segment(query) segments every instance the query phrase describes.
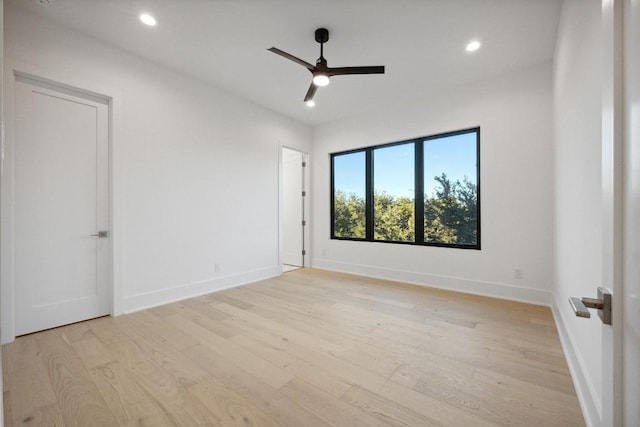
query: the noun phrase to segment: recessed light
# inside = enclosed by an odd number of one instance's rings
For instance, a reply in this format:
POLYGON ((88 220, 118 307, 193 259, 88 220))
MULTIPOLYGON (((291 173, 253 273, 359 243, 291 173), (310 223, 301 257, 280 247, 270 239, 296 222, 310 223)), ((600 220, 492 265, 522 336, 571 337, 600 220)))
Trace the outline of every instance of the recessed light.
POLYGON ((311 108, 315 106, 316 105, 314 101, 312 100, 306 101, 306 105, 311 108))
POLYGON ((149 26, 155 26, 157 23, 156 19, 152 16, 146 13, 144 13, 139 16, 140 21, 149 26))
POLYGON ((473 52, 478 50, 481 46, 481 45, 480 41, 476 40, 473 40, 467 44, 465 49, 466 49, 467 52, 473 52))

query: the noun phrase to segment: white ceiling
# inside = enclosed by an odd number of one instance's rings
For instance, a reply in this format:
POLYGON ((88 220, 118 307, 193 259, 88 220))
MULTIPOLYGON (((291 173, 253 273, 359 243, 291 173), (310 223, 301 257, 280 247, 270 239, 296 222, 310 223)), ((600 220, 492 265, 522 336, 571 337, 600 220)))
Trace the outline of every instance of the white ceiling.
POLYGON ((49 7, 40 6, 45 0, 6 0, 97 38, 171 68, 190 75, 307 124, 314 125, 382 107, 392 108, 406 102, 415 102, 434 92, 552 60, 561 0, 52 0, 49 7), (328 87, 319 89, 315 97, 317 107, 308 109, 302 101, 310 83, 311 75, 305 68, 265 50, 273 45, 313 64, 319 55, 319 46, 314 39, 314 30, 319 27, 329 28, 330 38, 323 53, 330 66, 386 65, 386 75, 335 76, 328 87), (139 22, 138 15, 144 11, 153 14, 159 23, 156 27, 146 27, 139 22), (468 41, 475 38, 482 40, 483 47, 474 54, 465 53, 464 47, 468 41))

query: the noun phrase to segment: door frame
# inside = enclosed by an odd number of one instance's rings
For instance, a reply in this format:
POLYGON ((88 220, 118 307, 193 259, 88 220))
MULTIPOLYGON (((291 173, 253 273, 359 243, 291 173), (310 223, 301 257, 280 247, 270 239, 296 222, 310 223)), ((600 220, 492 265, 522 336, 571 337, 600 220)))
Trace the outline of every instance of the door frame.
POLYGON ((305 195, 303 198, 303 219, 305 222, 303 229, 303 250, 305 250, 305 254, 302 259, 303 260, 302 267, 310 267, 311 252, 310 249, 310 223, 309 219, 310 213, 310 164, 309 153, 303 151, 297 148, 287 145, 279 144, 278 151, 279 173, 279 204, 278 227, 278 264, 282 269, 283 251, 283 217, 284 205, 283 182, 283 150, 286 149, 297 152, 301 154, 306 165, 303 171, 303 180, 302 184, 305 195))
POLYGON ((601 330, 602 342, 601 358, 602 368, 602 407, 600 422, 602 426, 615 426, 622 425, 623 407, 623 367, 622 362, 623 332, 622 309, 625 296, 623 280, 624 259, 623 246, 625 234, 623 216, 625 189, 629 183, 625 181, 623 155, 624 142, 623 114, 623 0, 603 0, 602 5, 602 30, 603 52, 602 85, 602 166, 601 174, 602 184, 602 285, 612 290, 612 327, 603 325, 601 330))
POLYGON ((640 226, 640 196, 638 184, 640 179, 639 146, 640 128, 637 119, 640 108, 637 103, 640 96, 640 85, 637 79, 637 74, 640 67, 640 54, 637 49, 637 37, 640 32, 640 2, 633 0, 620 0, 622 4, 620 28, 622 28, 621 45, 622 68, 621 72, 622 96, 622 149, 623 154, 622 203, 622 231, 623 235, 622 254, 622 271, 619 308, 621 319, 618 332, 620 345, 616 360, 619 364, 618 368, 614 368, 614 398, 619 397, 613 408, 618 414, 614 416, 614 421, 621 425, 637 420, 640 413, 637 403, 640 392, 638 363, 638 353, 640 349, 640 338, 638 334, 638 320, 640 316, 638 309, 638 291, 640 287, 640 271, 637 258, 640 251, 640 242, 635 238, 628 236, 636 236, 640 226))
POLYGON ((55 73, 7 60, 4 70, 4 96, 2 101, 4 109, 4 131, 2 141, 0 192, 1 201, 0 222, 0 270, 1 314, 0 321, 2 325, 0 341, 1 345, 15 340, 15 280, 14 249, 15 245, 14 226, 15 169, 14 160, 15 132, 15 91, 16 79, 27 79, 63 91, 70 91, 80 95, 99 99, 107 105, 108 111, 108 209, 110 237, 108 243, 109 261, 107 271, 107 281, 109 289, 109 304, 111 316, 121 314, 121 291, 117 293, 114 279, 115 275, 114 239, 117 234, 114 218, 113 141, 113 114, 114 98, 96 90, 85 89, 87 86, 68 81, 62 73, 55 73))

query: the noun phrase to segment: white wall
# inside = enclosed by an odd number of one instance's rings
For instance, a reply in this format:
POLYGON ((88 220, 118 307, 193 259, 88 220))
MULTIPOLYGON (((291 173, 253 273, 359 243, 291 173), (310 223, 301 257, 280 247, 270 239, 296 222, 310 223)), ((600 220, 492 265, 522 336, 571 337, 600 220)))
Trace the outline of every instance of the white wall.
MULTIPOLYGON (((310 128, 218 89, 168 70, 102 43, 44 21, 28 12, 7 5, 5 12, 5 82, 12 84, 14 69, 112 97, 113 101, 112 150, 113 176, 113 224, 115 313, 130 311, 278 274, 278 183, 280 147, 284 145, 309 152, 311 140, 310 128), (219 264, 220 272, 214 272, 214 264, 219 264)), ((2 297, 3 343, 12 339, 13 293, 10 273, 3 264, 2 297)), ((13 107, 8 101, 5 106, 9 115, 13 107)))
POLYGON ((590 319, 576 318, 567 301, 569 297, 595 296, 596 287, 601 285, 602 265, 602 195, 601 191, 602 79, 602 3, 597 0, 566 0, 563 5, 556 47, 554 67, 555 187, 554 277, 553 298, 554 313, 565 342, 565 349, 585 416, 590 424, 600 418, 602 381, 601 322, 598 316, 593 315, 590 319))
POLYGON ((314 131, 312 166, 314 195, 313 204, 312 262, 315 267, 350 272, 549 305, 552 274, 552 97, 551 65, 545 64, 439 94, 413 104, 389 105, 369 114, 317 127, 314 131), (481 126, 481 213, 482 251, 379 243, 330 240, 330 168, 329 153, 466 128, 481 126), (523 279, 515 279, 515 269, 523 270, 523 279))

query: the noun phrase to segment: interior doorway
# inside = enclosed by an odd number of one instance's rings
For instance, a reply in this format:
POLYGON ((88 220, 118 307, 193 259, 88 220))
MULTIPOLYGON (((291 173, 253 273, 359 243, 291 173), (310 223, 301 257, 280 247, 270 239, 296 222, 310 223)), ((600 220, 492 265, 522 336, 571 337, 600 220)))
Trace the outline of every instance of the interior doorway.
POLYGON ((20 335, 110 314, 109 157, 109 101, 79 90, 56 85, 33 77, 15 75, 15 133, 13 149, 10 155, 13 163, 11 205, 13 217, 12 264, 15 289, 15 334, 20 335))
POLYGON ((307 179, 307 154, 290 148, 283 147, 281 151, 282 173, 281 198, 281 263, 283 272, 305 267, 307 256, 306 245, 308 241, 307 234, 307 223, 306 214, 308 210, 306 201, 308 197, 306 185, 307 179))

